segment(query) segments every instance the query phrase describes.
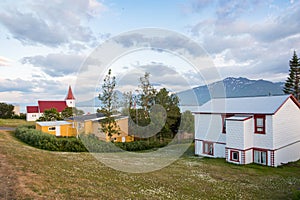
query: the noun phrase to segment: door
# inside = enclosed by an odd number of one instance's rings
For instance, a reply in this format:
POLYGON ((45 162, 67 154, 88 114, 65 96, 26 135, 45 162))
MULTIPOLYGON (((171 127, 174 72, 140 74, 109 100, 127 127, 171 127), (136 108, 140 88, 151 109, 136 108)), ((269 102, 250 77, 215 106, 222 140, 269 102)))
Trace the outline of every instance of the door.
POLYGON ((267 165, 267 152, 265 151, 254 150, 254 163, 265 165, 267 165))
POLYGON ((61 136, 60 127, 61 126, 56 126, 56 136, 61 136))

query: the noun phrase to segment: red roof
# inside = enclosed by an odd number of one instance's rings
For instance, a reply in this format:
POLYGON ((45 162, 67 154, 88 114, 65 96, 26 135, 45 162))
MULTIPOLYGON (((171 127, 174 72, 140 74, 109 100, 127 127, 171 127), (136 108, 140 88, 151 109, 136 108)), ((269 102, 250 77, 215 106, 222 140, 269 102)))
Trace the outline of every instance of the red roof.
POLYGON ((38 106, 26 106, 27 113, 39 113, 39 109, 38 106))
POLYGON ((71 86, 69 86, 68 93, 65 99, 68 100, 72 100, 70 99, 75 100, 75 98, 72 92, 71 86))
POLYGON ((46 110, 53 108, 56 108, 58 112, 62 112, 67 106, 66 102, 64 101, 38 101, 39 108, 41 113, 42 113, 46 110))

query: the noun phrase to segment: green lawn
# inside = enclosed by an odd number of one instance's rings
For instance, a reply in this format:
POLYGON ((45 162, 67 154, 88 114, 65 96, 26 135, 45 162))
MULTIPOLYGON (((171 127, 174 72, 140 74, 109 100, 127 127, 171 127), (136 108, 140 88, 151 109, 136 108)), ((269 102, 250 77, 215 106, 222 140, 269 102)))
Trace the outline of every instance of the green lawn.
POLYGON ((0 131, 0 199, 291 199, 300 188, 300 161, 276 168, 253 165, 242 166, 226 163, 224 159, 216 159, 200 158, 193 155, 193 146, 179 159, 172 164, 160 170, 148 173, 134 174, 117 171, 108 167, 94 158, 90 153, 49 152, 31 147, 17 140, 12 133, 0 131))
POLYGON ((26 120, 18 119, 0 119, 0 126, 12 127, 16 127, 22 125, 32 125, 36 123, 34 122, 27 122, 26 120))

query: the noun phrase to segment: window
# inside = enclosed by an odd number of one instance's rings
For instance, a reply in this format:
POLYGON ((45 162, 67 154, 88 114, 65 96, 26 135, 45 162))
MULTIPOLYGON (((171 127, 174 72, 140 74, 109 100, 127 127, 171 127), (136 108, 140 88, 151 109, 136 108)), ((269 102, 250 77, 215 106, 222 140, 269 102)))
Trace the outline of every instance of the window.
POLYGON ((253 150, 254 158, 254 163, 260 164, 267 165, 267 151, 265 151, 253 150))
POLYGON ((265 134, 265 115, 254 115, 255 125, 255 133, 264 134, 265 134))
POLYGON ((239 152, 237 151, 231 151, 230 158, 231 161, 239 162, 239 152))
POLYGON ((234 116, 233 114, 222 114, 222 133, 224 133, 225 135, 226 131, 226 118, 228 118, 234 116))
POLYGON ((213 147, 213 143, 211 142, 203 142, 203 152, 204 154, 213 155, 214 152, 213 149, 214 151, 213 147))
POLYGON ((56 127, 48 127, 48 130, 51 131, 55 131, 56 129, 56 127))

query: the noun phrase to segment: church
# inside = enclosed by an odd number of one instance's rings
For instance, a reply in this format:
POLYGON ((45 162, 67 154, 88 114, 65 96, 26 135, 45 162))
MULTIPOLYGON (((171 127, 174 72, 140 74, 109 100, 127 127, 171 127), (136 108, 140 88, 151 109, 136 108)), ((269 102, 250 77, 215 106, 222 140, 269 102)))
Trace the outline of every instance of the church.
POLYGON ((60 113, 66 108, 69 107, 75 107, 75 98, 72 91, 71 86, 69 86, 68 92, 66 97, 65 100, 38 100, 38 105, 36 106, 27 106, 26 109, 26 120, 29 121, 35 121, 40 117, 42 116, 44 111, 49 109, 54 108, 60 113))

